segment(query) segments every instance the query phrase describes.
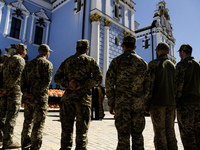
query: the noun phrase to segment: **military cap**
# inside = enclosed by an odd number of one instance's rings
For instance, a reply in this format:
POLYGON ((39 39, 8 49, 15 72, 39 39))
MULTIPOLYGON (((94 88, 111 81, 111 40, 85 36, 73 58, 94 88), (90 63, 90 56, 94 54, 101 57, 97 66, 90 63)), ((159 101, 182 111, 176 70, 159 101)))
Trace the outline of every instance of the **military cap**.
POLYGON ((136 38, 133 36, 127 36, 123 38, 123 43, 136 43, 136 38))
POLYGON ((162 50, 169 51, 169 45, 167 43, 161 42, 157 45, 156 49, 158 50, 162 50))
POLYGON ((182 51, 192 52, 192 46, 189 44, 185 44, 181 45, 180 49, 178 51, 184 50, 182 51))
POLYGON ((24 50, 24 48, 27 52, 28 51, 27 47, 28 46, 21 43, 20 43, 16 45, 16 50, 24 50))
POLYGON ((89 47, 89 40, 81 39, 83 40, 78 40, 77 43, 77 47, 89 47))
POLYGON ((52 50, 51 50, 49 46, 46 44, 41 44, 38 49, 38 51, 45 52, 50 51, 54 51, 52 50))

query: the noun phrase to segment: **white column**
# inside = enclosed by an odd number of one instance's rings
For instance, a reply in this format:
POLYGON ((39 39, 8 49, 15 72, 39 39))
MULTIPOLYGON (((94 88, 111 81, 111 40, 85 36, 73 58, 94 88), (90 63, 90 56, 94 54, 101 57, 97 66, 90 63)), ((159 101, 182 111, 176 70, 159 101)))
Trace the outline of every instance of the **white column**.
POLYGON ((105 26, 104 29, 104 54, 103 69, 103 86, 105 86, 105 83, 106 73, 108 69, 109 63, 109 26, 105 26))
POLYGON ((106 0, 105 3, 105 14, 109 16, 110 16, 111 11, 110 13, 110 7, 111 3, 110 5, 110 0, 106 0))
POLYGON ((4 6, 4 3, 0 3, 0 23, 1 25, 2 14, 2 10, 4 6))
POLYGON ((124 8, 124 27, 125 25, 128 29, 129 27, 129 22, 128 13, 128 9, 126 5, 124 8))
MULTIPOLYGON (((91 0, 91 10, 96 9, 100 10, 101 12, 101 8, 102 2, 101 1, 103 0, 91 0)), ((107 1, 108 0, 106 0, 106 1, 107 1)))
POLYGON ((27 24, 27 20, 29 16, 29 14, 26 14, 25 18, 24 27, 22 41, 24 42, 26 41, 25 37, 26 39, 26 34, 27 24))
POLYGON ((135 11, 131 11, 131 30, 134 31, 135 31, 135 24, 134 15, 135 11))
POLYGON ((161 34, 159 31, 157 34, 156 32, 156 45, 157 47, 158 43, 162 42, 162 41, 161 37, 162 39, 161 34))
POLYGON ((29 44, 32 44, 33 41, 32 40, 33 28, 35 16, 36 15, 32 14, 32 19, 30 33, 29 44))
POLYGON ((92 26, 91 39, 91 49, 90 56, 94 58, 97 62, 99 65, 99 48, 100 40, 99 42, 100 38, 99 40, 100 34, 100 22, 102 18, 102 16, 96 13, 91 15, 90 14, 90 18, 92 22, 92 26))
POLYGON ((10 17, 10 11, 11 7, 9 4, 7 7, 7 13, 6 20, 5 24, 4 33, 3 32, 4 37, 8 35, 8 29, 10 17))
POLYGON ((100 29, 100 22, 96 21, 94 21, 92 22, 92 26, 91 41, 91 50, 90 54, 92 58, 93 57, 97 62, 99 65, 99 45, 100 41, 99 43, 100 29))
POLYGON ((46 31, 45 44, 49 43, 48 42, 49 29, 49 26, 50 22, 48 21, 46 21, 47 25, 46 27, 46 31))

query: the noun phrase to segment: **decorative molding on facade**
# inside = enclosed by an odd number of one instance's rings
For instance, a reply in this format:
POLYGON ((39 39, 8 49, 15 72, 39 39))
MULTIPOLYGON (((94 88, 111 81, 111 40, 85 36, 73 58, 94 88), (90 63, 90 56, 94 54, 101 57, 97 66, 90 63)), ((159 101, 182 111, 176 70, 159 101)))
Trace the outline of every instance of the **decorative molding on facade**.
POLYGON ((110 16, 110 7, 111 9, 110 2, 111 4, 110 0, 106 0, 105 3, 105 14, 109 16, 110 16))
POLYGON ((12 6, 8 5, 7 8, 7 12, 5 26, 3 35, 5 38, 8 34, 8 29, 10 17, 10 10, 12 6))
POLYGON ((127 27, 129 27, 129 18, 128 7, 126 6, 124 6, 124 25, 127 27))
POLYGON ((40 10, 40 11, 35 13, 35 15, 37 19, 42 18, 48 22, 50 22, 50 20, 46 14, 45 15, 45 11, 42 7, 40 10))
POLYGON ((131 30, 128 28, 124 26, 120 23, 115 20, 109 16, 108 16, 97 9, 95 9, 90 12, 91 15, 97 13, 106 19, 111 21, 111 23, 113 23, 120 27, 121 28, 131 33, 131 34, 135 34, 136 33, 132 30, 131 30))
POLYGON ((106 73, 108 69, 109 65, 109 38, 110 40, 109 33, 109 26, 105 26, 104 29, 104 56, 103 60, 104 58, 103 65, 103 86, 105 86, 105 83, 106 73))
POLYGON ((94 58, 97 62, 99 65, 99 51, 100 35, 100 22, 98 21, 93 21, 92 23, 91 38, 91 47, 90 56, 94 58))
POLYGON ((102 18, 102 16, 97 13, 94 13, 96 14, 90 15, 90 18, 93 23, 95 21, 100 22, 102 18))
POLYGON ((102 10, 101 6, 102 4, 102 0, 91 0, 91 10, 96 9, 100 10, 101 11, 102 10))
MULTIPOLYGON (((42 6, 50 10, 52 9, 52 4, 49 2, 45 0, 29 0, 32 2, 30 3, 35 3, 39 5, 40 6, 42 6)), ((57 1, 59 0, 55 0, 57 1)), ((27 0, 27 2, 28 2, 28 1, 27 0)))
POLYGON ((34 24, 35 14, 33 12, 32 17, 31 26, 30 33, 29 44, 32 44, 33 43, 32 39, 33 29, 34 24))
POLYGON ((109 27, 111 23, 111 21, 107 19, 104 19, 104 26, 105 26, 109 27))
POLYGON ((22 42, 25 42, 26 40, 25 36, 26 36, 27 22, 27 20, 29 16, 30 15, 26 14, 24 25, 23 35, 22 40, 22 42))
POLYGON ((129 34, 129 32, 125 30, 124 31, 124 37, 128 36, 129 34))
POLYGON ((46 30, 45 45, 46 44, 48 44, 48 40, 49 30, 49 26, 50 22, 45 22, 47 23, 46 30))
POLYGON ((11 3, 7 4, 12 6, 12 9, 16 10, 14 9, 18 9, 22 10, 22 11, 25 15, 25 12, 29 14, 30 14, 30 12, 23 4, 23 0, 18 0, 18 2, 11 3), (13 7, 14 7, 14 8, 13 9, 13 7))
POLYGON ((135 11, 134 9, 136 5, 132 0, 117 0, 123 5, 129 7, 130 10, 135 11))
POLYGON ((5 4, 5 2, 1 0, 0 3, 0 23, 1 25, 2 14, 2 10, 5 4))
POLYGON ((57 0, 53 2, 52 7, 52 12, 53 12, 64 5, 65 4, 69 2, 71 0, 57 0))

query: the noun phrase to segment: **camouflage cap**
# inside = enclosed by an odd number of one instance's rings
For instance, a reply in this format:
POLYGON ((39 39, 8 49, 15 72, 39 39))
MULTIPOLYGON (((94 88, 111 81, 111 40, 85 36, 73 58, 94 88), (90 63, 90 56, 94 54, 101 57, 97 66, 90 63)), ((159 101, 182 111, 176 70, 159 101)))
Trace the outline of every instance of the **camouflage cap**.
POLYGON ((192 46, 189 44, 185 44, 181 45, 181 46, 178 51, 184 50, 182 51, 192 52, 192 46))
POLYGON ((162 50, 169 51, 169 45, 167 43, 161 42, 157 45, 156 50, 162 50))
POLYGON ((38 49, 38 51, 44 52, 48 51, 52 51, 53 52, 53 50, 51 50, 49 46, 46 44, 41 44, 38 49))
POLYGON ((123 38, 123 43, 136 43, 136 38, 133 36, 127 36, 123 38))
POLYGON ((16 50, 24 50, 24 48, 27 52, 28 51, 27 47, 28 46, 21 43, 20 43, 16 45, 16 50))
POLYGON ((75 47, 89 47, 89 40, 81 39, 83 40, 78 40, 77 42, 77 46, 75 47))

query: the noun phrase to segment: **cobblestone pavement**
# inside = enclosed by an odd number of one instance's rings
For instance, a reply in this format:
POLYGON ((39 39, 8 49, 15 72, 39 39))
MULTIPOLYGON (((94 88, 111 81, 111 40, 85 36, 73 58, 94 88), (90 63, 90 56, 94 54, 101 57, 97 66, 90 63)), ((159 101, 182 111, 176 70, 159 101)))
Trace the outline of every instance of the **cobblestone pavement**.
MULTIPOLYGON (((110 113, 106 111, 105 113, 105 117, 102 121, 98 120, 91 121, 88 136, 88 150, 112 150, 116 149, 117 141, 117 132, 114 125, 114 120, 113 116, 109 114, 110 113)), ((45 127, 43 134, 43 142, 41 150, 59 150, 60 146, 61 125, 59 121, 59 112, 48 112, 46 120, 45 127)), ((154 150, 153 138, 154 136, 153 129, 150 117, 145 117, 146 119, 146 124, 145 129, 143 133, 144 137, 144 140, 145 150, 154 150)), ((23 122, 23 112, 20 112, 19 114, 14 132, 14 140, 20 142, 22 128, 23 122)), ((176 123, 175 121, 176 138, 177 136, 179 150, 183 150, 183 147, 180 138, 177 121, 176 123)), ((74 139, 75 137, 75 131, 74 133, 74 139)), ((74 150, 74 145, 72 150, 74 150)))

